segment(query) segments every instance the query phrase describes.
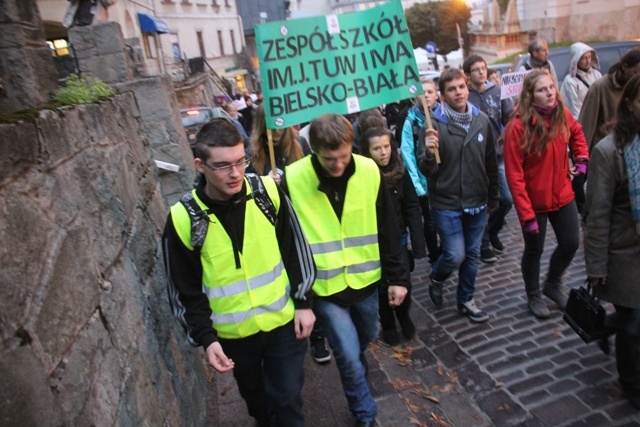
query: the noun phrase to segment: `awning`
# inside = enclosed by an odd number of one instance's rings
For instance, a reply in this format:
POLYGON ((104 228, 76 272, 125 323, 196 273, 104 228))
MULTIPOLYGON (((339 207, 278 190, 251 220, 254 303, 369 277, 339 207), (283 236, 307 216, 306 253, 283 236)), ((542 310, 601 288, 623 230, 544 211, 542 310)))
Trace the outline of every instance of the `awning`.
POLYGON ((138 13, 138 17, 140 25, 141 31, 144 33, 169 33, 170 31, 168 25, 162 20, 153 16, 146 14, 142 13, 138 13))

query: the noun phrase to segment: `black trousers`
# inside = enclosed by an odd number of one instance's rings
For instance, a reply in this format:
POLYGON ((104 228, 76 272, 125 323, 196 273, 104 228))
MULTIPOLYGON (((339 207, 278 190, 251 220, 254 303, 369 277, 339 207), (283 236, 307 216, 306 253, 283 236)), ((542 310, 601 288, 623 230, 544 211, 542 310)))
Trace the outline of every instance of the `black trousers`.
POLYGON ((301 392, 304 380, 303 364, 307 349, 308 340, 299 340, 295 339, 294 322, 292 322, 268 332, 260 332, 244 339, 219 339, 225 354, 235 362, 234 374, 240 393, 247 405, 249 414, 257 420, 260 426, 281 426, 302 427, 304 423, 302 412, 302 401, 301 392))
MULTIPOLYGON (((400 306, 393 308, 389 305, 387 292, 389 287, 383 286, 378 286, 379 298, 379 310, 380 322, 383 329, 395 329, 395 317, 402 319, 408 317, 411 304, 411 287, 409 287, 405 298, 400 306)), ((410 270, 410 266, 409 253, 407 247, 403 245, 403 263, 406 269, 410 270)))

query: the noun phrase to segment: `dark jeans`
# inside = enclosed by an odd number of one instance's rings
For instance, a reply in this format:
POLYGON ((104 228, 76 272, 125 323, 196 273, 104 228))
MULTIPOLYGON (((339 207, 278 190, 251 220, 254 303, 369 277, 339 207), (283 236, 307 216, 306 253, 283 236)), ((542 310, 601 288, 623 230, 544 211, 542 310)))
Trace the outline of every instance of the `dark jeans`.
POLYGON ((609 332, 616 334, 615 344, 616 348, 616 363, 619 376, 619 381, 624 392, 631 397, 640 398, 640 309, 636 309, 615 305, 616 312, 607 317, 607 325, 609 332))
POLYGON ((440 254, 440 247, 438 243, 438 235, 436 226, 434 221, 429 203, 429 197, 427 195, 419 197, 419 202, 423 218, 423 224, 424 236, 429 260, 432 264, 436 262, 440 254))
POLYGON ((235 362, 234 374, 240 393, 247 405, 249 413, 261 425, 290 426, 303 427, 302 402, 301 392, 304 380, 303 362, 307 349, 307 340, 299 340, 295 339, 294 321, 268 332, 261 332, 243 339, 219 339, 220 343, 226 355, 235 362))
POLYGON ((474 215, 468 214, 461 210, 457 211, 451 210, 433 209, 432 213, 442 241, 442 254, 432 266, 431 278, 436 281, 443 282, 457 269, 458 273, 457 303, 462 304, 473 298, 480 255, 480 246, 487 218, 486 208, 474 215))
POLYGON ((571 262, 578 248, 579 242, 579 222, 574 201, 556 211, 536 214, 539 230, 539 234, 523 233, 525 246, 521 262, 521 267, 527 296, 540 295, 539 279, 540 273, 540 261, 543 252, 548 219, 553 229, 558 243, 549 261, 549 268, 546 281, 551 284, 560 285, 563 274, 571 262))
MULTIPOLYGON (((393 308, 389 306, 388 299, 388 286, 378 286, 379 298, 379 308, 380 322, 383 329, 395 329, 395 316, 400 320, 406 318, 409 314, 411 303, 411 287, 408 288, 408 291, 403 302, 400 306, 393 308)), ((403 245, 403 265, 409 270, 409 255, 407 247, 403 245)))
POLYGON ((510 211, 513 205, 513 201, 506 179, 505 169, 503 160, 498 163, 499 192, 500 196, 498 208, 489 215, 482 242, 481 249, 490 249, 490 237, 495 237, 502 230, 506 216, 510 211))

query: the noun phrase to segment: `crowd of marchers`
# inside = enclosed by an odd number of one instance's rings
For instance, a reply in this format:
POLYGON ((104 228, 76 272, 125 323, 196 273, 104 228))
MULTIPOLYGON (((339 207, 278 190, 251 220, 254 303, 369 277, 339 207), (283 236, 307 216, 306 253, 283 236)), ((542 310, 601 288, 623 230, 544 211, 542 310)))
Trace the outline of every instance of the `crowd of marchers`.
POLYGON ((423 78, 424 95, 386 115, 384 107, 363 111, 353 118, 329 113, 299 127, 267 131, 263 101, 248 92, 240 100, 216 99, 227 114, 206 123, 196 135, 194 164, 199 174, 193 189, 171 208, 162 237, 171 306, 193 346, 203 346, 210 364, 219 372, 232 371, 243 399, 259 426, 302 426, 303 361, 310 344, 313 359, 322 364, 335 359, 348 405, 356 426, 374 426, 378 410, 368 382, 365 350, 378 337, 391 346, 414 338, 417 329, 411 318, 411 272, 416 262, 430 263, 428 290, 434 308, 446 304, 444 288, 457 271, 455 306, 461 315, 478 324, 492 319, 474 296, 479 264, 500 262, 500 253, 519 251, 523 288, 531 315, 550 323, 550 310, 564 310, 568 296, 565 273, 584 237, 587 278, 600 297, 616 308, 606 319, 606 336, 597 343, 608 354, 613 340, 621 390, 635 408, 640 409, 640 237, 640 50, 630 50, 608 70, 600 70, 596 52, 583 42, 572 45, 570 71, 559 88, 546 41, 531 42, 522 91, 516 99, 501 99, 499 82, 491 78, 484 58, 470 55, 460 68, 446 68, 437 83, 423 78), (524 247, 506 247, 500 239, 506 216, 514 206, 522 232, 524 247), (557 242, 545 272, 541 272, 541 259, 549 224, 557 242), (269 132, 274 156, 270 155, 269 132))

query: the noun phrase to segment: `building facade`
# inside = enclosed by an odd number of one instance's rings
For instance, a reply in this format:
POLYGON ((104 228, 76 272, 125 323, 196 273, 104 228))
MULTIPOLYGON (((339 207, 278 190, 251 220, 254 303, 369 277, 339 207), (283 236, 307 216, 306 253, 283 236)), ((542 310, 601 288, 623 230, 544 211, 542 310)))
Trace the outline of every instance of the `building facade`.
MULTIPOLYGON (((237 55, 243 51, 245 44, 242 23, 237 8, 235 0, 118 0, 105 9, 102 0, 96 0, 97 9, 92 23, 111 21, 119 23, 125 39, 130 47, 132 60, 141 62, 141 74, 149 76, 169 73, 175 81, 184 80, 189 74, 189 66, 193 67, 194 59, 203 58, 199 63, 201 68, 214 71, 221 77, 243 87, 245 71, 237 65, 237 55)), ((65 25, 70 25, 70 6, 83 0, 72 2, 65 0, 38 0, 37 3, 44 22, 47 38, 54 54, 62 56, 70 49, 65 43, 68 39, 65 25)))

